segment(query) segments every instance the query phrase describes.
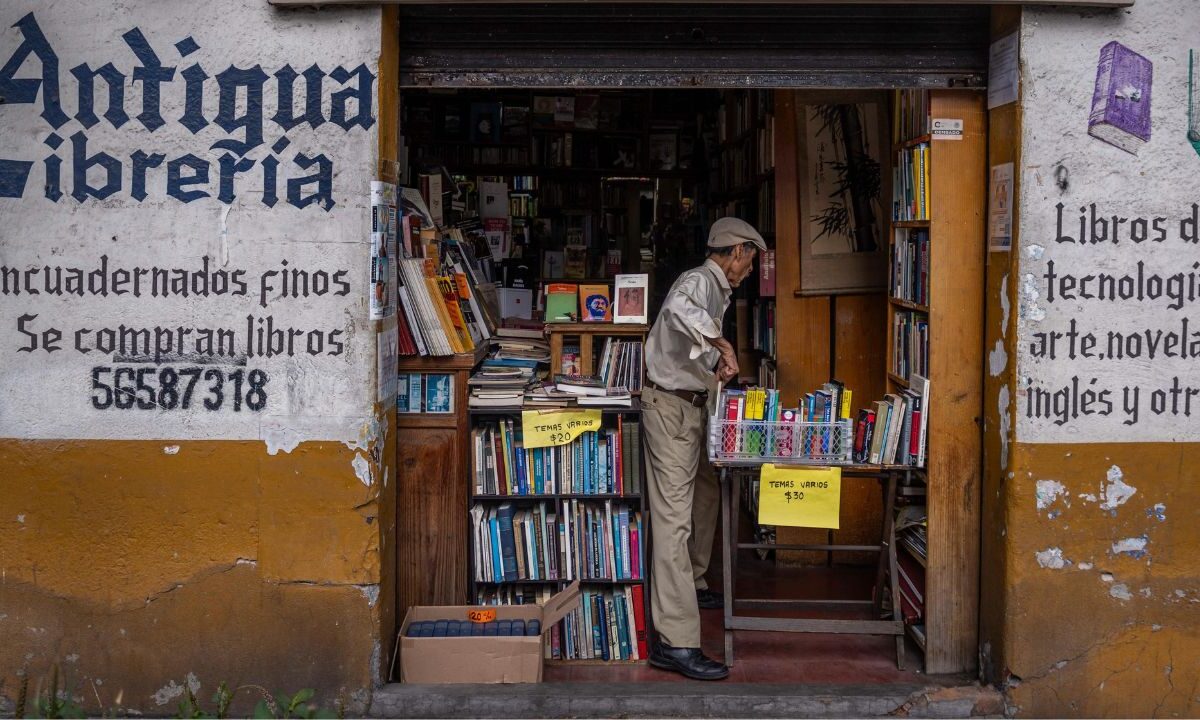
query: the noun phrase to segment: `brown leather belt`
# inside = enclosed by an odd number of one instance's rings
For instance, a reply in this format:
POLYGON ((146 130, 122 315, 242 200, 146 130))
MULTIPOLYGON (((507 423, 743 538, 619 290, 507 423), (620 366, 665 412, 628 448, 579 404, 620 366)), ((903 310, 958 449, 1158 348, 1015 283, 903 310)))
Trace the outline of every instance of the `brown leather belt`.
POLYGON ((671 394, 698 408, 703 407, 707 404, 708 392, 696 392, 685 390, 675 390, 669 389, 659 386, 646 378, 645 385, 658 391, 671 394))

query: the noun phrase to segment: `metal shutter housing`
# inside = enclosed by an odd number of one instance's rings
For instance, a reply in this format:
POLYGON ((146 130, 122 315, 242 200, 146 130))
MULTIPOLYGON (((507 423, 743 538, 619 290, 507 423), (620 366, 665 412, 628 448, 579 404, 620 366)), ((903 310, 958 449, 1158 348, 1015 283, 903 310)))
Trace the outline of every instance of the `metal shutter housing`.
POLYGON ((850 6, 703 4, 463 4, 401 5, 400 30, 401 86, 414 87, 756 87, 822 88, 982 87, 987 77, 988 7, 940 5, 854 5, 850 6))

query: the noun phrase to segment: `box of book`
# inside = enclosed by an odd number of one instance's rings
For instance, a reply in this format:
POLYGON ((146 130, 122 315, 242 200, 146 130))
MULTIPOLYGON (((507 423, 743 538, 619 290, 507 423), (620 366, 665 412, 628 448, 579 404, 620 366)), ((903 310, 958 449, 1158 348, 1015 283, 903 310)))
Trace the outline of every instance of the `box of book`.
POLYGON ((797 408, 782 408, 779 391, 771 388, 750 387, 744 390, 724 390, 716 414, 710 419, 708 445, 710 461, 762 463, 784 461, 830 465, 851 463, 854 436, 853 421, 849 418, 850 390, 833 380, 814 393, 807 393, 797 408))
POLYGON ((436 606, 414 606, 407 611, 399 632, 400 671, 402 683, 519 683, 542 681, 544 634, 579 606, 580 590, 578 579, 543 605, 436 606))

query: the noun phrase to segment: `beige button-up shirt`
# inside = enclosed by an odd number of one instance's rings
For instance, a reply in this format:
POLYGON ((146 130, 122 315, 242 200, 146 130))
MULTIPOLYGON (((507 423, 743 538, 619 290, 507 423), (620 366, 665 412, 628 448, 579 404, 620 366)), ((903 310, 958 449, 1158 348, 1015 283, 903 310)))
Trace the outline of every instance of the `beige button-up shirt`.
POLYGON ((722 337, 722 320, 730 302, 732 289, 722 269, 710 258, 703 265, 683 273, 670 289, 648 336, 646 348, 646 370, 648 378, 657 385, 666 389, 702 392, 716 386, 714 371, 721 353, 708 341, 722 337))

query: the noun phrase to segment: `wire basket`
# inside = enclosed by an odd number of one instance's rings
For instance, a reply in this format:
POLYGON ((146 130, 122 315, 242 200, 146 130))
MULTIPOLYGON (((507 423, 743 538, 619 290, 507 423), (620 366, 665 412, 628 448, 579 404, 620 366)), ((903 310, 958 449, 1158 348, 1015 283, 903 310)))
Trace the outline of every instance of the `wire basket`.
POLYGON ((831 422, 772 422, 745 420, 724 420, 710 417, 709 428, 708 455, 710 461, 743 461, 762 462, 785 461, 829 465, 851 463, 853 442, 853 422, 848 419, 831 422))

